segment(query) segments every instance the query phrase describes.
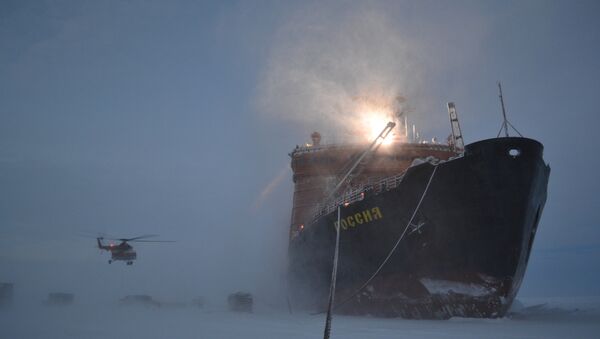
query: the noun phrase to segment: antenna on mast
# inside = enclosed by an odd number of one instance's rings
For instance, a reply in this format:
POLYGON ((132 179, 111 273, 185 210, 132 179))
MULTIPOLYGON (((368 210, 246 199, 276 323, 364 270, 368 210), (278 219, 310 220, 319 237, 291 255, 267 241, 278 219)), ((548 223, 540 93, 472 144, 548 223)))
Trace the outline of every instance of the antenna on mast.
POLYGON ((505 137, 509 137, 508 128, 509 124, 519 135, 519 136, 523 137, 523 136, 508 120, 506 114, 505 106, 504 104, 502 91, 501 84, 502 83, 498 82, 499 94, 501 105, 503 117, 503 122, 501 127, 497 135, 497 139, 499 136, 503 129, 505 132, 505 137))

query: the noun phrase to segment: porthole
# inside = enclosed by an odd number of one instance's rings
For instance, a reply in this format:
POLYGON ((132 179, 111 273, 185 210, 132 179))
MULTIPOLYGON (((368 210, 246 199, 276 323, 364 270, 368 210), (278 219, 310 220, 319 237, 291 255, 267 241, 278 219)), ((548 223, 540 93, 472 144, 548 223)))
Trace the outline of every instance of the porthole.
POLYGON ((514 158, 515 157, 520 156, 521 152, 518 148, 511 148, 510 150, 509 148, 508 154, 514 158))

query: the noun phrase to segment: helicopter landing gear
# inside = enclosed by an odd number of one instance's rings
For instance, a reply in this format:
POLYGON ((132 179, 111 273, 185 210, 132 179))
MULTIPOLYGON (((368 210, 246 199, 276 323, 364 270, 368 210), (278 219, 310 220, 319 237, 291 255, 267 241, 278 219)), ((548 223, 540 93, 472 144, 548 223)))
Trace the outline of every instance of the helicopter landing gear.
POLYGON ((133 263, 133 261, 127 261, 126 265, 127 264, 128 265, 132 265, 133 263))
POLYGON ((108 262, 110 265, 112 262, 112 260, 109 259, 108 262))

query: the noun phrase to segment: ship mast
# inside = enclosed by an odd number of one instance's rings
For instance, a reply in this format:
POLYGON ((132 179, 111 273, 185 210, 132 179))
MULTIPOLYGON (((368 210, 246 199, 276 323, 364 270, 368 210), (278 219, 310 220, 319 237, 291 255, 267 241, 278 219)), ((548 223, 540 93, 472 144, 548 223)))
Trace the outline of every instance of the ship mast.
POLYGON ((503 117, 503 122, 499 131, 497 135, 497 139, 502 131, 503 129, 505 132, 505 137, 509 137, 508 129, 508 125, 509 126, 515 130, 519 135, 519 136, 523 137, 523 136, 510 122, 507 118, 506 113, 503 97, 501 84, 502 83, 498 82, 499 96, 503 117))
POLYGON ((503 124, 502 129, 506 130, 505 131, 505 137, 509 137, 508 131, 508 127, 507 123, 508 121, 506 115, 505 107, 503 99, 501 84, 502 83, 498 82, 499 94, 501 105, 503 117, 503 124))

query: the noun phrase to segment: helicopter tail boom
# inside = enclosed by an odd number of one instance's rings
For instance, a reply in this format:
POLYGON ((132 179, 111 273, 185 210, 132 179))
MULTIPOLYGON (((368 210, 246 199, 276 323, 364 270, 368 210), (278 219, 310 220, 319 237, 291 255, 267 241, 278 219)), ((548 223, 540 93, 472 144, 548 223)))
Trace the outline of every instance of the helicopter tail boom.
POLYGON ((96 238, 97 240, 97 244, 99 249, 104 250, 108 250, 107 246, 105 246, 103 245, 101 240, 103 239, 102 237, 98 237, 96 238))

